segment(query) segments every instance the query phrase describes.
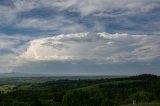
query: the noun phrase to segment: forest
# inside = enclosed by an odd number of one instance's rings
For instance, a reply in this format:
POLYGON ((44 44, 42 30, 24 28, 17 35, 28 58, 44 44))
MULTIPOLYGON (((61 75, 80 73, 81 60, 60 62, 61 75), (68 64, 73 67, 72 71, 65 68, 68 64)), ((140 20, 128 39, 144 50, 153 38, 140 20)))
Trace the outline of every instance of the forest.
POLYGON ((50 81, 38 83, 34 82, 35 83, 28 83, 30 82, 25 83, 6 85, 8 84, 1 84, 0 87, 0 106, 134 106, 160 106, 160 77, 155 75, 147 74, 143 74, 141 75, 134 76, 119 78, 108 78, 100 79, 70 80, 66 80, 68 79, 50 81))

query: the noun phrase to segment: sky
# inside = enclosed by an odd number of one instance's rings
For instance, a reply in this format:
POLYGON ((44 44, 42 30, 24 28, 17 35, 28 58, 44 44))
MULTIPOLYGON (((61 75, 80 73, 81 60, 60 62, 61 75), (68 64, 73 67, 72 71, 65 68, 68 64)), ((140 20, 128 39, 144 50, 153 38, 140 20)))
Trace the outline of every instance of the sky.
POLYGON ((160 75, 160 9, 160 0, 0 0, 0 73, 16 72, 27 73, 47 74, 54 75, 132 75, 143 74, 143 73, 160 75))

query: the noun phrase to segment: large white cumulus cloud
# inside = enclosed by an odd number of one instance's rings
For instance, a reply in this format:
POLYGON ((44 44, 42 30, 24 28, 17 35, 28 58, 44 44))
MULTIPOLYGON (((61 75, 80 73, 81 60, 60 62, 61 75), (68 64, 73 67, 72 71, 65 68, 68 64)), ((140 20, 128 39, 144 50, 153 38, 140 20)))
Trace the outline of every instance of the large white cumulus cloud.
POLYGON ((129 62, 150 61, 156 59, 154 58, 159 58, 160 54, 160 37, 158 36, 139 35, 119 34, 111 34, 103 32, 104 33, 81 33, 62 35, 38 39, 30 41, 29 45, 25 52, 24 51, 20 57, 20 58, 35 61, 71 61, 88 60, 92 62, 101 63, 124 63, 129 62))

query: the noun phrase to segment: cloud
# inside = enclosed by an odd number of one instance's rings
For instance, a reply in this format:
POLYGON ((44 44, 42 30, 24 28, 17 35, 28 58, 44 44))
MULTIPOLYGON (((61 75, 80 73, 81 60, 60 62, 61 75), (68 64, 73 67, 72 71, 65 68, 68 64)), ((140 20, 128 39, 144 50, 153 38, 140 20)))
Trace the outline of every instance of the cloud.
POLYGON ((155 36, 151 37, 148 35, 140 35, 118 34, 119 33, 114 34, 104 33, 81 33, 61 35, 50 37, 32 40, 27 48, 27 49, 19 58, 31 61, 77 61, 86 60, 95 63, 102 63, 106 64, 111 63, 119 63, 138 62, 145 62, 154 60, 155 58, 159 58, 160 54, 159 55, 160 49, 159 43, 160 38, 159 36, 155 36))
POLYGON ((40 30, 46 34, 48 30, 57 34, 64 33, 73 33, 89 31, 90 32, 100 32, 104 31, 112 33, 120 32, 121 33, 131 33, 138 34, 136 33, 147 34, 159 34, 159 24, 156 22, 159 22, 159 18, 157 18, 159 15, 159 0, 138 0, 134 1, 130 0, 115 0, 117 1, 109 0, 81 0, 83 1, 75 0, 12 0, 4 1, 4 0, 0 2, 0 29, 3 34, 7 30, 12 30, 11 34, 14 33, 22 33, 27 30, 32 31, 35 33, 39 33, 40 30))
POLYGON ((11 36, 1 33, 0 34, 0 71, 3 70, 7 70, 12 67, 16 65, 15 61, 16 57, 20 55, 24 50, 28 42, 28 41, 32 39, 33 41, 33 37, 26 36, 22 35, 17 35, 11 36))
POLYGON ((37 19, 33 18, 33 19, 31 18, 23 20, 16 24, 17 27, 22 28, 35 28, 35 29, 37 28, 45 30, 52 30, 57 31, 62 33, 73 32, 81 32, 87 30, 85 26, 81 24, 79 24, 69 19, 65 19, 65 17, 61 16, 57 16, 53 19, 48 20, 44 19, 37 19))
POLYGON ((122 12, 122 15, 127 14, 131 14, 139 12, 147 12, 154 8, 155 6, 159 6, 158 5, 157 3, 160 1, 156 0, 151 1, 149 0, 138 0, 134 1, 130 0, 115 0, 117 1, 109 0, 96 0, 94 1, 90 0, 86 1, 84 0, 80 2, 81 1, 75 0, 63 0, 59 1, 54 1, 54 3, 50 1, 49 3, 54 7, 56 7, 62 10, 67 9, 71 11, 76 11, 80 12, 82 16, 99 13, 104 13, 110 15, 120 15, 118 14, 122 12))
POLYGON ((21 65, 26 62, 31 63, 30 61, 38 62, 45 61, 70 61, 74 63, 76 61, 86 61, 92 63, 104 64, 113 63, 122 63, 148 61, 159 59, 159 45, 160 23, 159 12, 160 8, 159 5, 160 4, 159 0, 99 0, 84 0, 80 1, 78 0, 0 0, 0 59, 0 67, 2 71, 6 67, 21 65), (51 34, 57 35, 58 36, 49 37, 51 34), (102 33, 98 34, 97 32, 109 32, 107 33, 102 33), (90 33, 79 33, 81 32, 92 32, 90 33), (58 35, 63 33, 65 35, 58 35), (68 34, 70 33, 76 33, 74 34, 68 34))
POLYGON ((117 1, 109 0, 94 0, 96 1, 88 0, 89 1, 83 0, 82 1, 76 0, 42 0, 13 0, 13 4, 16 8, 17 9, 23 11, 30 10, 35 8, 44 7, 54 7, 60 10, 66 10, 78 11, 85 15, 90 14, 97 12, 103 12, 108 10, 106 9, 109 9, 108 12, 111 10, 119 9, 123 8, 129 10, 129 11, 133 11, 140 10, 136 12, 147 11, 148 11, 152 9, 153 7, 158 6, 159 1, 157 0, 151 0, 153 1, 147 0, 138 0, 134 1, 130 0, 115 0, 117 1))

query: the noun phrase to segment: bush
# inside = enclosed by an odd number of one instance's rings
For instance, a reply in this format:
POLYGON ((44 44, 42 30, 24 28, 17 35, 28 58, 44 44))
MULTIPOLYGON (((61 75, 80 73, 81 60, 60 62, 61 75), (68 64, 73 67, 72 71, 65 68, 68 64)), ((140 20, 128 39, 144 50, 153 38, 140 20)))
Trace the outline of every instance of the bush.
POLYGON ((137 92, 130 97, 138 102, 152 102, 150 101, 154 100, 154 95, 151 93, 144 91, 139 91, 137 92))

